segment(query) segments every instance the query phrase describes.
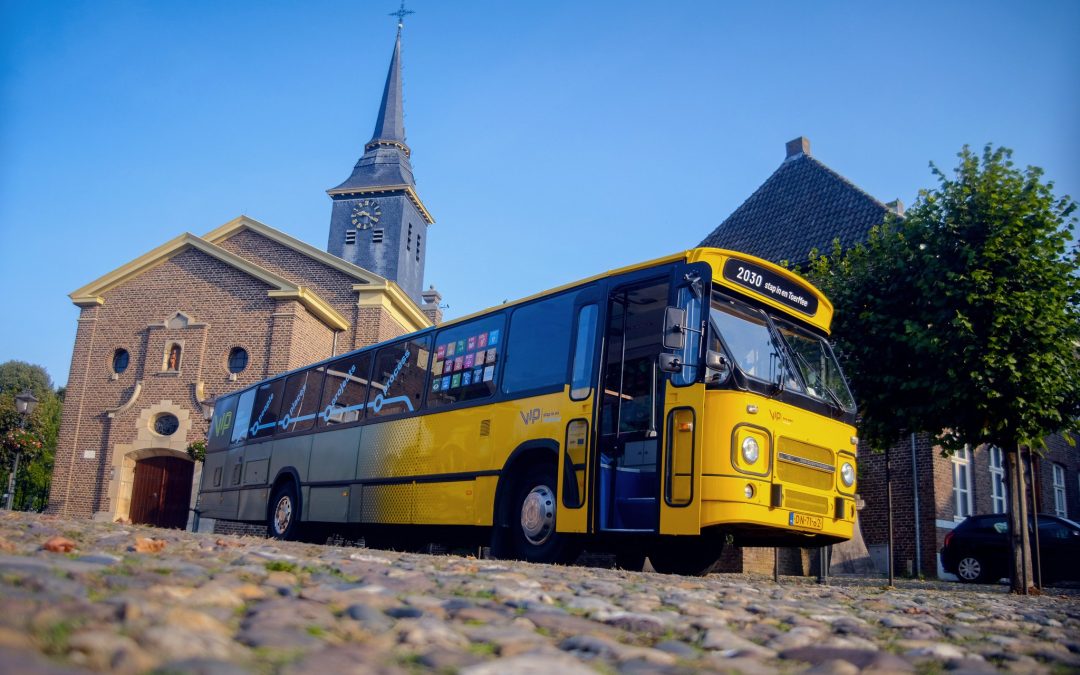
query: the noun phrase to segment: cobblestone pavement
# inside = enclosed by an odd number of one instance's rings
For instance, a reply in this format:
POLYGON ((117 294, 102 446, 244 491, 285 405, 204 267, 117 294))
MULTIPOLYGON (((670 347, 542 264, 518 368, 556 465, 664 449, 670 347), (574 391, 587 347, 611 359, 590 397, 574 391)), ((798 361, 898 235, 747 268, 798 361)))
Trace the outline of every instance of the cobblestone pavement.
POLYGON ((1005 587, 909 582, 885 591, 880 580, 839 578, 826 588, 806 579, 720 575, 692 578, 583 567, 565 567, 277 542, 257 538, 202 534, 3 512, 0 516, 0 671, 23 673, 109 672, 282 673, 393 673, 431 670, 472 675, 503 673, 679 672, 818 673, 970 671, 1080 672, 1080 595, 1059 589, 1040 597, 1019 598, 1006 594, 1005 587))

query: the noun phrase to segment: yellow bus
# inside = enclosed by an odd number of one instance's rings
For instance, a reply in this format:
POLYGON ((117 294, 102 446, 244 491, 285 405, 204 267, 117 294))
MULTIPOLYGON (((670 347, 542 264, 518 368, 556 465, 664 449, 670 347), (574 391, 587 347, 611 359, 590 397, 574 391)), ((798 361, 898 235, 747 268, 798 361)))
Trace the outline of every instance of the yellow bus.
POLYGON ((217 400, 211 425, 197 508, 203 517, 267 524, 272 537, 295 538, 315 529, 352 526, 375 546, 401 546, 419 536, 459 542, 489 541, 495 556, 564 563, 582 550, 615 552, 623 566, 640 568, 647 554, 656 571, 692 574, 708 571, 725 545, 820 546, 851 538, 855 514, 856 462, 855 405, 827 339, 832 313, 831 303, 803 278, 766 261, 733 251, 699 248, 600 275, 292 371, 217 400))

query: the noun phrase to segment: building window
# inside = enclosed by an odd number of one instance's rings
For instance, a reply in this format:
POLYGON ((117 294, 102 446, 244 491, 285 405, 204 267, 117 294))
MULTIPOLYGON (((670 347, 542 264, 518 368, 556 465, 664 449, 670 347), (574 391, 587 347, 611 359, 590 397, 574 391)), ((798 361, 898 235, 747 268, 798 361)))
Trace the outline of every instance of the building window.
POLYGON ((955 510, 954 520, 960 520, 972 514, 971 468, 970 457, 970 449, 966 446, 954 454, 952 458, 953 468, 953 486, 955 510))
POLYGON ((384 230, 380 228, 372 230, 372 243, 382 243, 384 236, 384 230))
POLYGON ((179 426, 179 421, 177 417, 170 413, 164 413, 154 417, 153 429, 156 434, 163 436, 169 436, 175 433, 179 426))
POLYGON ((345 231, 345 245, 351 245, 356 243, 356 230, 350 229, 345 231))
POLYGON ((230 373, 237 374, 245 370, 248 364, 248 354, 246 350, 241 347, 235 347, 229 352, 227 366, 230 373))
POLYGON ((114 373, 119 374, 125 372, 129 365, 130 360, 130 356, 128 351, 122 348, 118 348, 114 353, 112 361, 112 369, 114 373))
POLYGON ((407 249, 407 250, 411 250, 412 246, 412 225, 411 222, 408 226, 407 249))
POLYGON ((1004 459, 1002 450, 992 445, 989 449, 990 464, 989 468, 991 483, 991 509, 993 513, 1004 513, 1006 510, 1006 489, 1004 479, 1004 459))
POLYGON ((1067 517, 1067 506, 1065 484, 1065 471, 1063 467, 1053 463, 1052 468, 1055 515, 1063 518, 1067 517))
POLYGON ((418 263, 420 261, 421 243, 421 237, 418 233, 416 243, 416 248, 415 259, 418 263))
POLYGON ((181 366, 182 349, 180 345, 174 342, 169 349, 166 364, 166 369, 169 371, 179 371, 181 366))

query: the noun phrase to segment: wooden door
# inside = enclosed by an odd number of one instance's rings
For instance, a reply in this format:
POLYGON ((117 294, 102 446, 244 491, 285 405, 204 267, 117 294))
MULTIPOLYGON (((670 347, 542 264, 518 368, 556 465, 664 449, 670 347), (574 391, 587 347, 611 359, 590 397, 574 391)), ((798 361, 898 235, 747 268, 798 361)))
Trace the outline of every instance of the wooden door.
POLYGON ((153 457, 136 462, 130 510, 130 517, 133 523, 145 524, 169 528, 185 528, 187 523, 194 465, 191 461, 173 457, 153 457))

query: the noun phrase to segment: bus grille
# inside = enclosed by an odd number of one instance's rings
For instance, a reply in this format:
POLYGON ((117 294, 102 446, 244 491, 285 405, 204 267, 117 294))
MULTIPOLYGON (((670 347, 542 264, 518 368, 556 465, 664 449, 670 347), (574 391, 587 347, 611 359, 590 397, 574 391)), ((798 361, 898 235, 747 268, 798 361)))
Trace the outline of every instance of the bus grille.
POLYGON ((791 439, 781 438, 778 443, 777 478, 781 481, 816 489, 829 490, 834 487, 835 461, 833 454, 830 450, 791 439))
POLYGON ((790 490, 784 490, 783 495, 784 507, 793 510, 823 514, 827 514, 829 510, 829 502, 828 498, 790 490))

